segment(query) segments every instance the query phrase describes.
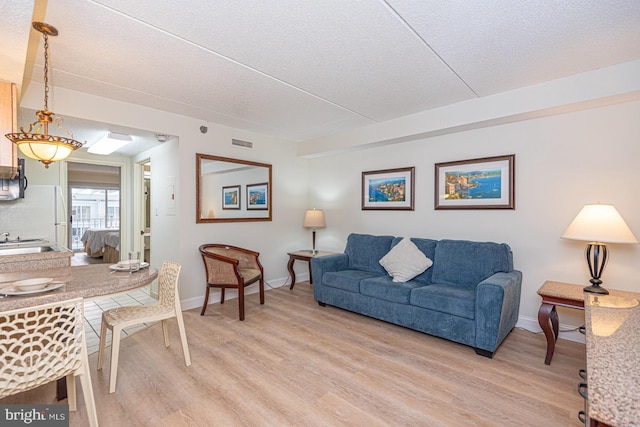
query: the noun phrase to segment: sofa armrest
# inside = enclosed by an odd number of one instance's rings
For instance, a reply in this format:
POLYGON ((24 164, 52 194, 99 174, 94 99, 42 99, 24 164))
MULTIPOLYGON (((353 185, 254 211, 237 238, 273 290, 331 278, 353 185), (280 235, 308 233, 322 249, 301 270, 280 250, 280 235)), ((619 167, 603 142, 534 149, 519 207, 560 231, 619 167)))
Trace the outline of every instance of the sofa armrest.
POLYGON ((520 271, 514 270, 508 273, 501 272, 494 274, 477 285, 476 292, 475 317, 476 321, 476 348, 493 353, 518 321, 522 276, 520 271))
POLYGON ((339 271, 348 269, 349 261, 348 255, 341 253, 311 259, 310 263, 311 267, 311 273, 314 281, 314 285, 322 285, 322 277, 325 272, 339 271))

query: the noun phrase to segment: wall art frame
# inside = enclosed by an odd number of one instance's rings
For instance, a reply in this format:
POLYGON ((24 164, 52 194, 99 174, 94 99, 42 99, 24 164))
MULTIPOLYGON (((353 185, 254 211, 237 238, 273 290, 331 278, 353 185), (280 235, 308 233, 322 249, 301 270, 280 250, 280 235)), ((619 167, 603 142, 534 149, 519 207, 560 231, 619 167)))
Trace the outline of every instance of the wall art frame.
POLYGON ((247 196, 247 202, 246 204, 247 210, 267 210, 269 205, 269 194, 268 183, 263 183, 251 184, 246 186, 247 196))
POLYGON ((515 209, 515 154, 439 163, 435 163, 435 210, 454 209, 515 209))
POLYGON ((415 190, 415 167, 369 171, 362 172, 361 201, 361 210, 414 210, 415 190))
POLYGON ((227 210, 237 210, 241 209, 241 185, 235 185, 233 186, 228 186, 222 187, 222 209, 227 210))

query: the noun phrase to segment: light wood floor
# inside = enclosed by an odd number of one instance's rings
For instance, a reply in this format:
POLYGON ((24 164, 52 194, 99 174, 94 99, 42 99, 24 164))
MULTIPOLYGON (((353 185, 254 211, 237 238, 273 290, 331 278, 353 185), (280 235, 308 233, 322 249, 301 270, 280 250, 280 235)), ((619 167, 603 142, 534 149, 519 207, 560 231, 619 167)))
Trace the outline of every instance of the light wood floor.
MULTIPOLYGON (((257 293, 247 297, 247 316, 244 322, 237 321, 237 300, 211 306, 203 318, 197 308, 184 313, 193 366, 185 367, 175 320, 170 325, 172 347, 163 347, 161 327, 157 324, 123 340, 121 347, 116 394, 108 395, 108 356, 103 371, 96 371, 96 353, 90 356, 93 385, 101 426, 373 426, 578 426, 577 413, 584 404, 576 391, 579 369, 585 366, 584 345, 563 340, 558 343, 552 364, 548 367, 543 363, 546 347, 543 335, 514 329, 492 359, 477 356, 471 348, 335 308, 317 306, 308 283, 298 283, 293 291, 283 288, 266 292, 266 305, 259 306, 257 293)), ((2 404, 49 404, 55 402, 53 384, 2 400, 2 404)), ((78 382, 79 410, 70 416, 70 426, 86 426, 87 422, 81 390, 78 382)))

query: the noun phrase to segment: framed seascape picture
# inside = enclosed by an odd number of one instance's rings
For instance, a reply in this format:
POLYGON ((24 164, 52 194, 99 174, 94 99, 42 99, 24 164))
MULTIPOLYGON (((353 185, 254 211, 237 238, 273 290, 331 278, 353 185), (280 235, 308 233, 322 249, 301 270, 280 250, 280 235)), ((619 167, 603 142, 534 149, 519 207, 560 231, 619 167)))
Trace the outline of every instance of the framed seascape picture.
POLYGON ((268 200, 269 194, 268 187, 268 183, 261 183, 255 184, 247 185, 247 209, 252 210, 266 210, 268 205, 268 200))
POLYGON ((362 210, 414 210, 414 167, 362 172, 362 210))
POLYGON ((514 171, 515 155, 508 155, 442 163, 435 164, 435 209, 515 209, 515 175, 514 171))
POLYGON ((223 202, 222 205, 222 209, 240 209, 240 194, 241 188, 240 184, 235 186, 230 186, 222 187, 222 198, 223 202))

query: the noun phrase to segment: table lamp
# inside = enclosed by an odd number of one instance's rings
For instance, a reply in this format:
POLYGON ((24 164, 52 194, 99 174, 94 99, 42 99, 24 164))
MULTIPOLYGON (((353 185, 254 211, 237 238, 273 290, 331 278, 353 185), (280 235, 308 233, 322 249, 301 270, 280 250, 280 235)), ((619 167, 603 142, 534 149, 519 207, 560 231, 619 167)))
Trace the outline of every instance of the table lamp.
POLYGON ((585 255, 591 277, 590 281, 592 285, 584 288, 584 291, 597 294, 608 294, 609 292, 600 286, 602 283, 601 276, 608 259, 608 251, 606 243, 634 244, 639 243, 614 206, 605 204, 585 205, 565 231, 561 238, 590 242, 586 246, 585 255))
POLYGON ((303 225, 306 228, 312 228, 312 255, 317 253, 315 246, 316 236, 316 228, 324 228, 326 225, 323 211, 318 209, 309 209, 311 210, 306 210, 303 225))

